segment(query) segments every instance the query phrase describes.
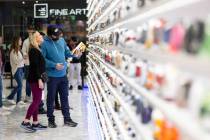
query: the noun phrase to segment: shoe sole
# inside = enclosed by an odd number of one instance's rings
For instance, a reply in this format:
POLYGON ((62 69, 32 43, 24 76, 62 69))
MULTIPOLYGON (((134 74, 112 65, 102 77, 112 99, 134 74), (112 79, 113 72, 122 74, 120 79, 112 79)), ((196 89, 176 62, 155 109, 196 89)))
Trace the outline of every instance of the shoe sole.
POLYGON ((33 133, 37 131, 36 130, 32 130, 25 127, 21 125, 20 126, 21 128, 25 130, 29 133, 33 133))
POLYGON ((34 128, 32 129, 39 130, 46 130, 48 128, 34 128))
POLYGON ((75 127, 79 124, 74 125, 64 124, 64 126, 75 127))
POLYGON ((57 128, 57 126, 53 127, 52 127, 48 125, 48 128, 57 128))

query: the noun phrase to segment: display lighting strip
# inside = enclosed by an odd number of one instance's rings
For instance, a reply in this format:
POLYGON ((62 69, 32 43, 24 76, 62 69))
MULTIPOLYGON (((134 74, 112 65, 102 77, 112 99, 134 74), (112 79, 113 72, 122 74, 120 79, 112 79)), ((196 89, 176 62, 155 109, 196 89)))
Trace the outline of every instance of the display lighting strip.
POLYGON ((107 80, 105 76, 104 78, 104 74, 100 71, 96 65, 90 57, 88 57, 90 61, 94 66, 98 74, 100 75, 104 82, 113 94, 115 98, 119 101, 122 107, 123 108, 130 119, 132 123, 137 131, 138 132, 140 132, 140 134, 143 139, 144 140, 153 140, 153 138, 151 132, 152 131, 149 131, 148 127, 146 127, 142 124, 141 124, 139 119, 137 119, 136 115, 132 112, 130 111, 129 106, 126 102, 123 101, 121 97, 120 97, 116 91, 107 80))
POLYGON ((92 15, 87 16, 89 17, 89 18, 87 22, 88 24, 92 21, 91 20, 95 15, 97 10, 99 9, 103 2, 103 0, 99 0, 101 1, 98 3, 96 8, 94 8, 94 10, 92 14, 92 15))
POLYGON ((108 134, 108 130, 106 124, 107 121, 106 120, 102 114, 100 110, 100 108, 101 108, 97 99, 95 95, 94 89, 90 83, 90 88, 92 95, 93 98, 96 105, 96 108, 99 115, 99 119, 101 123, 102 128, 105 136, 105 140, 108 139, 110 139, 110 136, 108 134))
MULTIPOLYGON (((106 104, 109 109, 110 113, 111 113, 113 118, 116 123, 116 124, 118 127, 118 128, 122 135, 125 140, 130 140, 130 138, 128 136, 126 131, 125 130, 124 128, 123 130, 123 126, 118 116, 113 109, 111 104, 109 100, 107 98, 105 94, 105 93, 102 92, 102 95, 106 104)), ((100 86, 99 88, 101 88, 100 86)))
POLYGON ((210 135, 201 128, 197 120, 190 115, 190 113, 185 110, 181 109, 180 109, 173 104, 171 103, 169 103, 161 99, 154 95, 155 94, 147 90, 139 85, 137 85, 135 81, 130 78, 125 76, 122 72, 118 70, 109 64, 108 64, 101 59, 98 55, 93 52, 94 51, 89 50, 97 59, 100 62, 105 66, 111 70, 117 75, 125 82, 129 85, 138 93, 151 103, 154 107, 156 107, 162 111, 166 116, 167 118, 176 124, 179 129, 187 135, 191 137, 191 139, 196 140, 200 139, 205 140, 210 140, 210 135))
MULTIPOLYGON (((89 10, 93 0, 88 0, 87 2, 88 4, 86 9, 89 10)), ((88 12, 89 12, 89 11, 88 10, 88 12)))
MULTIPOLYGON (((167 13, 172 12, 173 15, 175 11, 176 10, 183 7, 183 10, 185 10, 185 15, 188 11, 185 9, 188 5, 189 6, 192 4, 197 4, 196 6, 200 6, 196 3, 203 2, 204 2, 203 4, 204 6, 209 4, 209 0, 171 0, 157 7, 151 8, 151 10, 148 10, 137 15, 133 16, 130 18, 126 18, 126 19, 114 24, 103 30, 89 35, 88 37, 92 37, 96 36, 100 34, 104 34, 107 32, 112 31, 118 28, 125 26, 125 28, 134 28, 138 26, 142 23, 143 23, 149 19, 151 19, 158 16, 163 17, 165 16, 163 15, 168 15, 166 16, 173 18, 167 13)), ((175 16, 178 18, 182 17, 183 13, 181 12, 180 11, 178 15, 178 12, 175 16)), ((89 27, 90 30, 93 26, 94 25, 98 24, 101 20, 102 19, 95 21, 93 25, 89 27)), ((189 13, 187 13, 191 18, 193 16, 191 12, 189 13)), ((198 13, 199 12, 194 9, 193 8, 194 12, 198 13)), ((201 10, 202 13, 205 10, 201 10)), ((102 16, 106 16, 108 15, 104 15, 102 16)), ((202 6, 201 7, 202 9, 202 6)), ((174 19, 174 16, 173 17, 174 19)))
POLYGON ((88 29, 89 30, 96 26, 99 22, 100 24, 100 20, 101 22, 105 16, 106 18, 110 12, 114 10, 113 9, 122 1, 120 0, 114 0, 112 4, 104 11, 102 15, 98 17, 96 21, 93 21, 95 22, 91 24, 88 29))
POLYGON ((89 17, 91 14, 94 8, 95 3, 99 0, 93 0, 90 7, 86 9, 88 9, 87 17, 89 17))
MULTIPOLYGON (((90 96, 89 99, 88 104, 89 102, 90 107, 88 108, 89 112, 88 110, 89 115, 88 120, 88 127, 89 135, 89 139, 98 140, 104 140, 104 134, 101 127, 100 122, 97 115, 96 108, 94 104, 93 97, 91 94, 93 93, 89 90, 89 92, 88 92, 90 96), (91 131, 95 129, 97 129, 97 130, 93 132, 94 131, 91 131), (95 127, 92 126, 94 125, 95 127)), ((88 87, 92 87, 89 84, 88 82, 88 87)))
MULTIPOLYGON (((98 96, 93 98, 98 101, 101 107, 101 109, 103 113, 105 121, 107 125, 109 131, 111 135, 111 137, 113 140, 117 140, 117 136, 115 132, 112 124, 111 123, 110 118, 109 118, 107 113, 102 102, 101 101, 99 95, 96 93, 99 93, 95 86, 95 84, 94 84, 92 79, 89 75, 88 80, 90 84, 92 81, 91 89, 93 90, 91 90, 93 94, 93 96, 98 96), (95 93, 94 91, 95 88, 95 93)), ((89 74, 91 74, 90 71, 89 74)))

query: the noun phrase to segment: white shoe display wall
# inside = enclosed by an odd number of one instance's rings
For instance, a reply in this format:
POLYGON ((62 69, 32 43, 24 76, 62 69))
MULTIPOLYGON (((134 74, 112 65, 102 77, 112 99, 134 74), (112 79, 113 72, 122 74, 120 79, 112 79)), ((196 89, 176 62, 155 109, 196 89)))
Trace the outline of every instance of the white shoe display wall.
POLYGON ((206 140, 210 140, 210 37, 210 0, 87 0, 88 6, 87 22, 88 26, 88 84, 90 88, 100 124, 100 129, 102 137, 107 140, 206 140))

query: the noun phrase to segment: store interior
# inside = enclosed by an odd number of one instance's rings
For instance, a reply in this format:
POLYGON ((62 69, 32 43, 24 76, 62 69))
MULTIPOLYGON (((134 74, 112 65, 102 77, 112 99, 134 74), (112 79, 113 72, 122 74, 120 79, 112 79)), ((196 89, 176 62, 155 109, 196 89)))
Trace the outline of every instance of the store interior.
MULTIPOLYGON (((79 124, 79 127, 73 128, 62 127, 62 116, 60 112, 56 112, 60 127, 56 130, 49 129, 45 132, 41 132, 33 134, 27 134, 19 130, 18 125, 24 114, 25 108, 17 109, 16 107, 10 116, 0 116, 0 140, 7 140, 25 139, 29 138, 33 140, 51 139, 74 140, 210 140, 210 15, 210 0, 96 0, 76 1, 71 0, 67 1, 46 0, 38 3, 44 3, 48 2, 52 9, 70 8, 74 9, 78 8, 87 10, 84 15, 72 15, 62 16, 56 15, 46 18, 33 18, 33 12, 29 13, 26 19, 21 21, 4 22, 0 22, 2 26, 1 31, 2 33, 0 38, 1 46, 7 49, 9 45, 11 33, 14 34, 14 25, 11 29, 7 24, 25 23, 18 29, 23 37, 25 37, 24 28, 27 24, 33 24, 42 31, 46 32, 47 25, 52 24, 56 24, 62 27, 65 40, 73 35, 77 35, 86 46, 86 51, 87 55, 86 66, 87 74, 84 78, 85 84, 82 91, 75 89, 69 91, 69 95, 70 104, 73 108, 72 112, 73 116, 79 124), (15 114, 18 118, 13 118, 15 114), (55 6, 60 3, 58 7, 55 6)), ((6 75, 11 71, 10 68, 5 68, 5 81, 3 95, 7 95, 10 90, 6 87, 11 85, 11 77, 6 75)), ((0 8, 10 5, 6 2, 0 2, 0 8)), ((0 19, 4 21, 3 10, 0 10, 0 19)), ((42 122, 47 122, 46 115, 41 117, 42 122)), ((28 6, 27 10, 30 11, 31 6, 28 6)), ((28 1, 33 9, 33 4, 28 1)))

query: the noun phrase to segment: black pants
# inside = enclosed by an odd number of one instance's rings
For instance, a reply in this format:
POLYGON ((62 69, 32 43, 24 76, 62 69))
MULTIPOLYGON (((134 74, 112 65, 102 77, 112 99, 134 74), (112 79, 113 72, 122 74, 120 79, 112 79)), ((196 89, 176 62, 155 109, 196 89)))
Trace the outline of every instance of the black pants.
POLYGON ((57 89, 55 99, 55 106, 58 107, 60 106, 59 99, 59 94, 58 96, 59 93, 57 89))
POLYGON ((54 120, 54 105, 56 93, 57 89, 59 89, 58 90, 60 97, 62 113, 64 117, 64 121, 70 119, 69 103, 68 96, 68 80, 66 76, 62 77, 49 77, 49 81, 47 83, 47 91, 48 89, 47 96, 47 115, 49 120, 54 120))

